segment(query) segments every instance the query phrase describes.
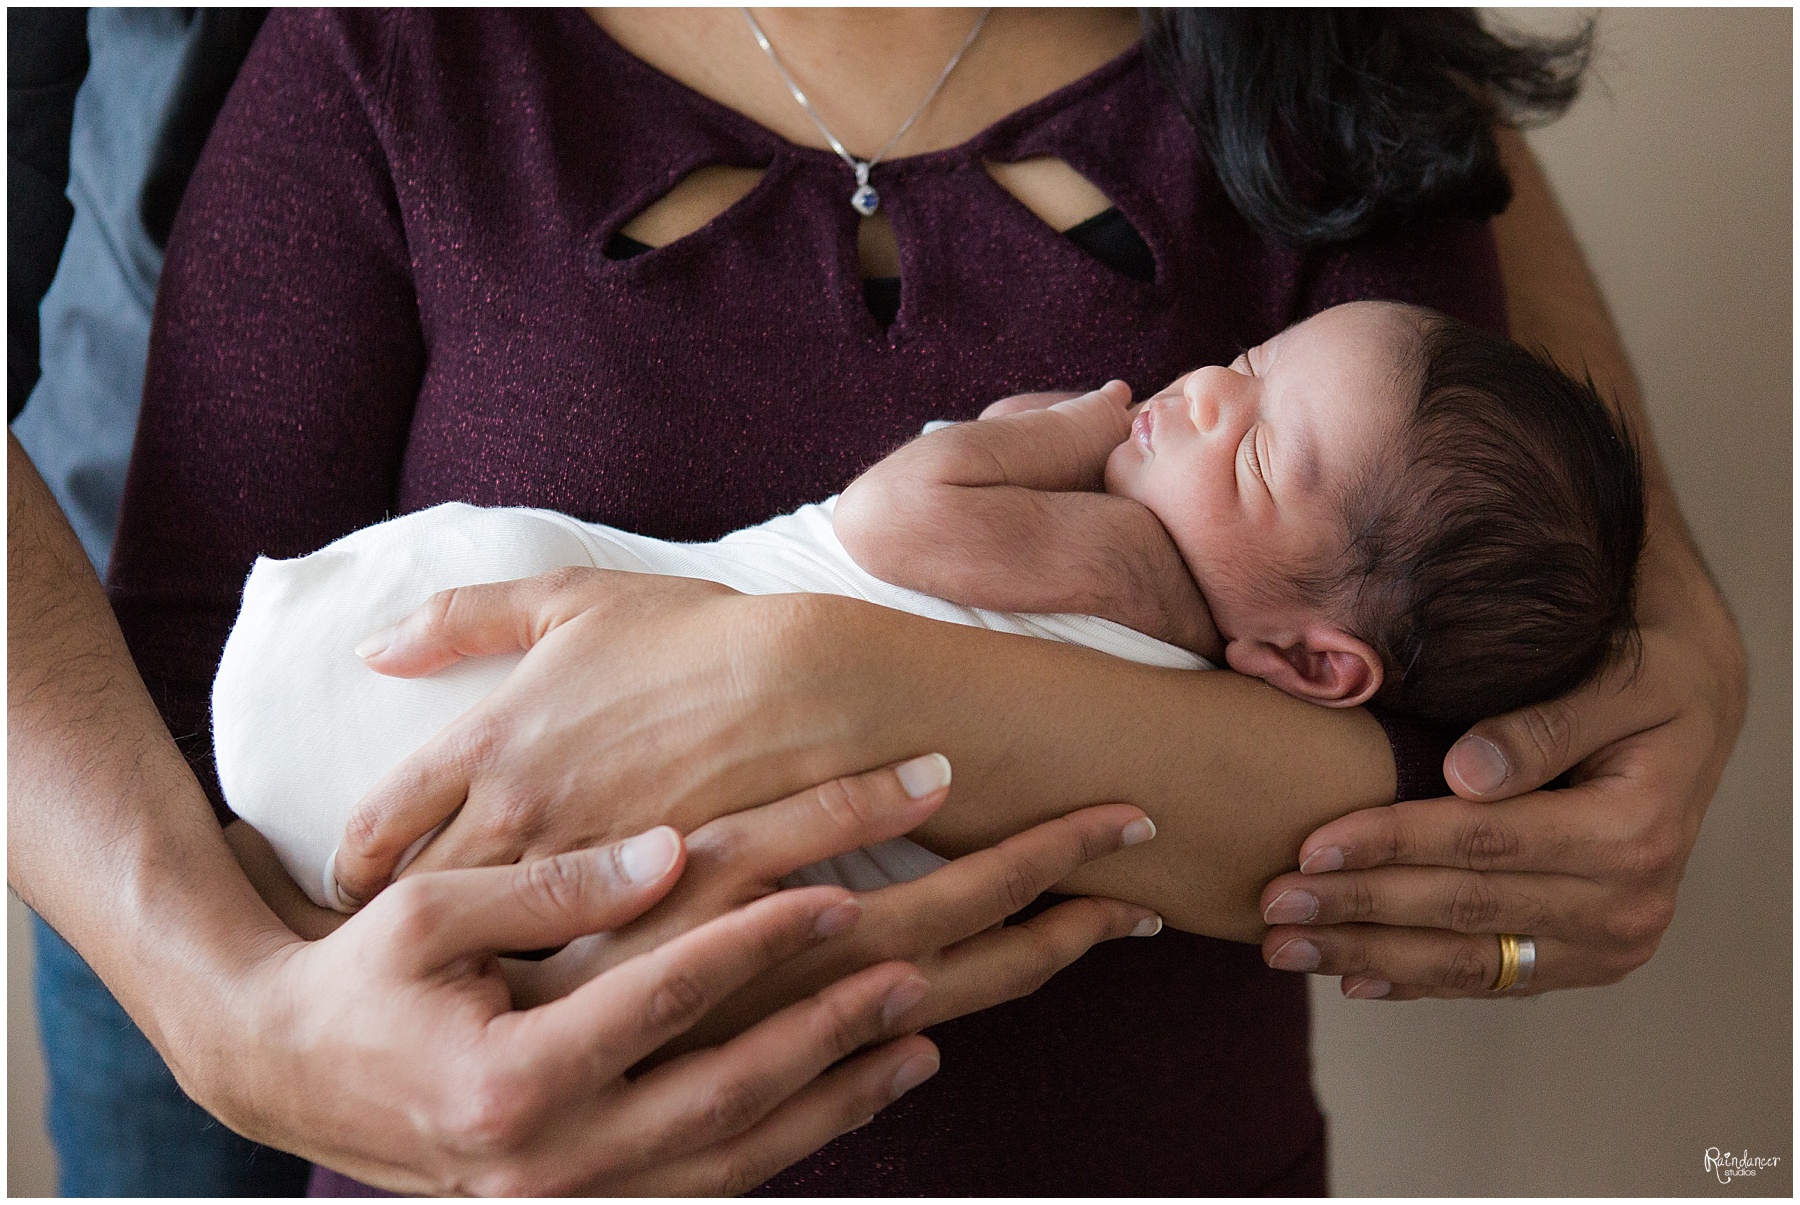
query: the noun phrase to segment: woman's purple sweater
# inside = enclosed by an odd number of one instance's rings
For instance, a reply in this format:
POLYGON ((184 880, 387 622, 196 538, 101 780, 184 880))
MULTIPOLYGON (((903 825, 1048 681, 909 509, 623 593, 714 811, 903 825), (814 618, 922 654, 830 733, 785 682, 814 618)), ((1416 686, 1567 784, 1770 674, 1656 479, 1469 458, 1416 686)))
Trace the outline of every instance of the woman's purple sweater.
MULTIPOLYGON (((1410 300, 1503 328, 1493 244, 1482 227, 1458 221, 1306 255, 1259 238, 1232 209, 1183 119, 1136 49, 952 149, 878 165, 873 176, 900 243, 901 310, 884 330, 862 300, 848 170, 831 153, 797 147, 635 60, 579 11, 341 11, 273 14, 219 121, 172 233, 111 583, 116 608, 145 679, 211 790, 207 690, 254 557, 295 557, 386 516, 448 501, 545 507, 669 539, 706 540, 831 494, 931 419, 969 417, 997 396, 1125 379, 1140 394, 1201 363, 1219 363, 1323 306, 1369 296, 1410 300), (991 180, 981 161, 1060 157, 1108 195, 1154 254, 1154 281, 1128 279, 1047 227, 991 180), (627 219, 708 163, 768 169, 751 194, 691 236, 626 261, 602 252, 627 219)), ((1254 947, 1173 933, 1100 947, 1032 997, 935 1028, 944 1070, 870 1123, 774 1179, 765 1192, 841 1194, 1152 1194, 1314 1192, 1323 1188, 1324 1125, 1310 1089, 1304 980, 1265 969, 1254 947)), ((1403 796, 1432 793, 1429 744, 1397 739, 1403 796)))

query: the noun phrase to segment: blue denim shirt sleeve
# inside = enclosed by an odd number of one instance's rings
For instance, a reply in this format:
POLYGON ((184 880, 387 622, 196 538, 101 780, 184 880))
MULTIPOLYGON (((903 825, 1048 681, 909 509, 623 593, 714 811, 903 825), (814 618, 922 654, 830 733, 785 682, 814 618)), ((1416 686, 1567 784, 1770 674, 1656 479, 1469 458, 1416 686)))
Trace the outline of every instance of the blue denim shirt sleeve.
POLYGON ((140 200, 199 26, 188 9, 95 9, 89 12, 90 69, 75 102, 68 195, 75 212, 67 243, 41 310, 41 377, 12 428, 68 517, 98 573, 105 571, 137 420, 151 316, 163 252, 144 228, 140 200))

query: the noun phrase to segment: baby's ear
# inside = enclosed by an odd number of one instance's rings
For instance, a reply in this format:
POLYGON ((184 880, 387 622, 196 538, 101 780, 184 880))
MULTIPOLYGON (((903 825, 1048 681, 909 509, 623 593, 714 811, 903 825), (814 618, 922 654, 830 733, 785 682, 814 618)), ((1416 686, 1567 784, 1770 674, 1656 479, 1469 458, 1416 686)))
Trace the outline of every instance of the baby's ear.
POLYGON ((1226 661, 1236 671, 1265 680, 1285 692, 1314 703, 1334 707, 1356 707, 1366 702, 1379 690, 1384 676, 1381 661, 1370 645, 1340 629, 1323 623, 1309 626, 1292 640, 1280 643, 1261 640, 1236 640, 1226 647, 1226 661))

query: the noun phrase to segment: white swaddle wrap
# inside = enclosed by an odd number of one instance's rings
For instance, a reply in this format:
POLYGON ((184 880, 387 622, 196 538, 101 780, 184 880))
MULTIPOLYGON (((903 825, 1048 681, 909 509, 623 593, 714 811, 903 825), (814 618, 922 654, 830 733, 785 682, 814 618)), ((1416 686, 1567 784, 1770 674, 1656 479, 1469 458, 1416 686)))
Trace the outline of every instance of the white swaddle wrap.
MULTIPOLYGON (((440 589, 527 577, 562 567, 588 566, 707 579, 752 594, 805 592, 844 595, 943 621, 1078 644, 1149 665, 1191 669, 1211 668, 1198 656, 1107 620, 1078 615, 1018 615, 965 607, 883 582, 860 569, 837 541, 832 525, 834 498, 705 544, 673 544, 539 510, 446 504, 362 529, 304 558, 257 561, 246 585, 241 612, 224 651, 213 689, 214 743, 221 783, 230 808, 265 835, 296 882, 321 906, 342 907, 331 873, 335 850, 353 806, 392 768, 498 686, 520 658, 519 654, 467 660, 426 678, 396 679, 374 673, 352 651, 364 638, 401 619, 440 589)), ((945 862, 904 837, 807 867, 789 883, 838 883, 860 891, 918 877, 945 862)))

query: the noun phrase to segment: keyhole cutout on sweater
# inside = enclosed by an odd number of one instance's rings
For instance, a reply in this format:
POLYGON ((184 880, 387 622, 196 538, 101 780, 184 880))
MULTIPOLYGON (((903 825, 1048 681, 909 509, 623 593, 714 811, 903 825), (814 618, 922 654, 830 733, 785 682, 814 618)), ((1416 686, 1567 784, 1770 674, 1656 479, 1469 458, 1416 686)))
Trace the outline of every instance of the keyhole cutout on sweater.
POLYGON ((1155 279, 1155 256, 1141 234, 1114 205, 1105 193, 1065 162, 1047 155, 1008 163, 983 161, 991 178, 1043 222, 1093 258, 1125 277, 1143 283, 1155 279))
MULTIPOLYGON (((984 167, 996 181, 1050 227, 1061 233, 1112 209, 1112 202, 1103 192, 1061 160, 1050 157, 1037 157, 1012 163, 984 162, 984 167)), ((878 211, 860 222, 858 234, 859 268, 864 279, 895 277, 899 274, 898 247, 892 224, 886 212, 878 211)))
POLYGON ((983 166, 995 181, 1042 221, 1059 233, 1067 231, 1113 207, 1110 199, 1096 186, 1062 160, 1045 155, 1008 163, 984 161, 983 166))
POLYGON ((860 273, 864 280, 899 276, 899 261, 897 241, 891 220, 886 212, 878 210, 875 214, 861 219, 858 229, 858 253, 860 273))
POLYGON ((606 253, 610 258, 625 258, 641 249, 662 247, 697 231, 743 199, 761 180, 767 169, 711 165, 697 169, 623 225, 617 233, 638 246, 634 248, 627 244, 609 243, 606 253))

